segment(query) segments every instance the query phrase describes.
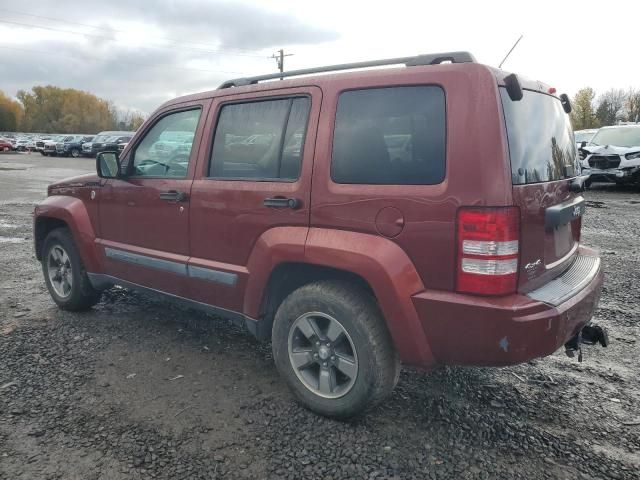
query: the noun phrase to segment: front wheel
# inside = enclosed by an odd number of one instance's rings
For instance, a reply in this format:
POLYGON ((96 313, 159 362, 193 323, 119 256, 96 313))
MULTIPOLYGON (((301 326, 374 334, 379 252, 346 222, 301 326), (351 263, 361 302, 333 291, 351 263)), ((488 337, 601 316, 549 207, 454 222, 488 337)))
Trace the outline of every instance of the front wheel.
POLYGON ((81 154, 79 149, 75 148, 73 149, 72 149, 70 153, 71 157, 75 158, 79 158, 81 154))
POLYGON ((91 286, 82 261, 78 253, 73 239, 68 229, 64 228, 59 228, 50 232, 45 239, 42 254, 42 266, 46 285, 52 298, 61 309, 73 311, 85 310, 96 304, 100 298, 100 293, 91 286))
POLYGON ((289 295, 279 307, 275 317, 272 335, 272 346, 276 366, 298 400, 306 407, 322 415, 338 418, 352 417, 381 402, 391 393, 397 382, 400 371, 399 358, 394 348, 384 320, 375 300, 369 293, 349 283, 340 281, 323 281, 303 286, 289 295))

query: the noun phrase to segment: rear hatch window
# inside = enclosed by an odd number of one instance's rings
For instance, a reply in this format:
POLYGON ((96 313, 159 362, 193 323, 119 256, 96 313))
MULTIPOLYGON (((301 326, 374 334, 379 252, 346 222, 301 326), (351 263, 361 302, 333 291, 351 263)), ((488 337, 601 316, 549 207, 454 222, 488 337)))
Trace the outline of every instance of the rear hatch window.
POLYGON ((527 90, 523 90, 523 100, 512 102, 505 88, 500 88, 507 130, 511 163, 512 181, 514 185, 553 181, 573 176, 578 170, 576 145, 569 117, 564 111, 560 101, 553 96, 527 90))
POLYGON ((579 173, 579 167, 574 137, 569 117, 558 98, 554 96, 523 89, 523 98, 519 101, 511 100, 505 88, 499 88, 504 112, 512 176, 514 204, 520 208, 521 219, 519 289, 525 292, 539 287, 557 276, 570 266, 577 253, 581 227, 581 216, 584 209, 584 199, 569 190, 570 179, 579 173))

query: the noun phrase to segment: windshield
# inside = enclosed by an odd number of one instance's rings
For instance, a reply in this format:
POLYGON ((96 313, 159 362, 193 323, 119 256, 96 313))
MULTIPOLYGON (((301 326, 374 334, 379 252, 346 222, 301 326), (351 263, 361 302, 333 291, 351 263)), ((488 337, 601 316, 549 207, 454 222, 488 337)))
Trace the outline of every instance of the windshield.
POLYGON ((500 91, 507 130, 513 185, 553 181, 567 178, 567 174, 574 175, 579 173, 579 167, 575 141, 569 117, 564 111, 559 99, 553 96, 523 89, 523 98, 519 101, 512 101, 505 88, 501 87, 500 91))
POLYGON ((590 142, 590 145, 602 146, 603 145, 612 145, 622 147, 629 147, 640 146, 640 127, 628 127, 608 128, 600 129, 590 142))
POLYGON ((93 142, 102 142, 106 141, 109 137, 108 135, 98 135, 94 137, 93 142))
POLYGON ((580 132, 574 132, 575 136, 575 139, 576 143, 580 143, 584 141, 588 142, 594 135, 596 131, 584 131, 580 132))

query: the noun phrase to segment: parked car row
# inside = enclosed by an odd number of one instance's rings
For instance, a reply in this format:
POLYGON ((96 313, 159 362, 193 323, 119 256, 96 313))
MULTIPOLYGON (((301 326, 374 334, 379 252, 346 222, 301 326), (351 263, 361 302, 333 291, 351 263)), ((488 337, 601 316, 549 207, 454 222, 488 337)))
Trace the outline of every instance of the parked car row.
POLYGON ((103 151, 120 151, 120 145, 123 145, 129 142, 133 136, 135 132, 117 131, 107 131, 97 134, 92 140, 82 144, 82 156, 95 157, 99 153, 103 151))
POLYGON ((585 140, 584 131, 575 132, 576 136, 576 141, 581 140, 578 146, 583 175, 589 175, 587 186, 593 181, 615 182, 617 184, 640 184, 640 124, 628 124, 603 127, 590 134, 589 138, 585 140))
POLYGON ((96 135, 76 134, 52 135, 26 134, 0 134, 0 151, 6 150, 19 151, 32 151, 39 152, 44 156, 60 156, 77 158, 81 156, 92 157, 102 151, 121 151, 120 145, 126 145, 136 132, 120 131, 104 131, 96 135))

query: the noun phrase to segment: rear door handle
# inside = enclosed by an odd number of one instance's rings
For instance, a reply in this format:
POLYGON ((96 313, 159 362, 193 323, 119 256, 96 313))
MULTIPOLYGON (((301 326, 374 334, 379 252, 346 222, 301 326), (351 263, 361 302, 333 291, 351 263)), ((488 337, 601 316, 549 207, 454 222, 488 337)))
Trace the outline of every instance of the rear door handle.
POLYGON ((264 205, 270 208, 284 208, 297 209, 302 205, 299 199, 294 198, 276 197, 266 198, 263 202, 264 205))
POLYGON ((168 201, 179 202, 183 202, 187 200, 187 193, 174 190, 171 190, 166 192, 161 192, 159 196, 162 200, 168 201))

